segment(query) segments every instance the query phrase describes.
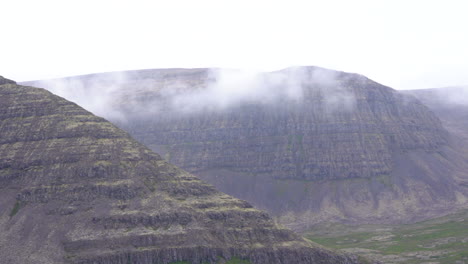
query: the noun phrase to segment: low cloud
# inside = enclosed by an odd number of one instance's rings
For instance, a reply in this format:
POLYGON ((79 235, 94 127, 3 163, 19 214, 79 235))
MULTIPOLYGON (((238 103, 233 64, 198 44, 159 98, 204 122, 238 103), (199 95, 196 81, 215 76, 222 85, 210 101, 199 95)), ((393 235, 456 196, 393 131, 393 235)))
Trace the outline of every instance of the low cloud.
POLYGON ((244 70, 218 69, 200 69, 194 73, 189 70, 155 70, 153 75, 151 70, 144 73, 136 71, 98 74, 32 82, 26 84, 45 88, 56 94, 76 103, 95 114, 114 121, 124 122, 129 115, 151 115, 170 112, 176 115, 196 114, 207 111, 222 111, 247 104, 276 105, 305 103, 322 104, 326 113, 331 114, 342 111, 352 111, 356 101, 353 92, 348 88, 344 86, 338 72, 314 67, 293 67, 279 71, 265 73, 244 70))
POLYGON ((441 99, 439 100, 444 100, 448 102, 449 104, 460 105, 468 106, 468 86, 462 86, 460 87, 449 87, 442 89, 437 89, 437 96, 441 99))
POLYGON ((123 73, 114 73, 110 76, 108 75, 102 76, 98 75, 94 75, 79 77, 72 77, 60 79, 45 80, 28 82, 23 84, 44 88, 55 94, 75 103, 95 114, 112 120, 116 120, 120 121, 124 120, 124 115, 116 106, 114 102, 119 92, 127 81, 127 76, 123 73))

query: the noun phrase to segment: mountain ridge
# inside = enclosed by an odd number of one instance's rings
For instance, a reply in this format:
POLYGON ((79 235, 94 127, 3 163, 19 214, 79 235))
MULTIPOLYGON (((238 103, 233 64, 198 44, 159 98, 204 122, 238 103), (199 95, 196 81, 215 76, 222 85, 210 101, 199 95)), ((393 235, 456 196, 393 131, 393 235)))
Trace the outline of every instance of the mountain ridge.
POLYGON ((0 233, 0 258, 9 263, 168 263, 174 263, 178 261, 218 263, 237 257, 255 263, 360 263, 357 257, 334 252, 309 243, 289 230, 276 224, 266 213, 257 210, 247 203, 224 194, 186 172, 166 162, 157 154, 135 141, 126 133, 100 117, 95 116, 78 106, 43 89, 21 86, 9 81, 0 86, 0 233))
MULTIPOLYGON (((246 200, 276 216, 284 224, 299 231, 322 221, 398 223, 411 222, 445 214, 466 206, 466 190, 457 181, 457 177, 466 178, 457 146, 451 140, 451 135, 433 113, 417 99, 384 86, 361 75, 334 71, 316 67, 301 67, 275 72, 241 75, 204 69, 174 70, 169 74, 156 70, 133 72, 116 85, 110 94, 112 110, 119 114, 109 118, 136 138, 169 160, 206 180, 227 193, 246 200), (234 81, 234 86, 225 85, 229 81, 234 81)), ((81 84, 78 90, 91 91, 106 85, 98 79, 68 79, 81 84)), ((53 81, 36 84, 53 90, 53 81)))

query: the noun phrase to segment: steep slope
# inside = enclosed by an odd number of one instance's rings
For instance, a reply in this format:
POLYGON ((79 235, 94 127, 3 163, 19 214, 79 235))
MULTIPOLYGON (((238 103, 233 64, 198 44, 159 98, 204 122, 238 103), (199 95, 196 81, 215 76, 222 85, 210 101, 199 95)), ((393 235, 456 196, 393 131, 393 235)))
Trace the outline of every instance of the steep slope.
MULTIPOLYGON (((452 145, 456 146, 458 152, 463 158, 458 162, 461 163, 460 167, 464 168, 464 172, 468 171, 468 87, 458 86, 460 87, 451 87, 402 91, 403 93, 413 95, 431 109, 441 120, 445 128, 450 132, 451 136, 452 145)), ((462 176, 458 177, 458 182, 463 186, 468 187, 468 178, 462 176)))
MULTIPOLYGON (((195 69, 149 70, 120 73, 120 82, 112 84, 111 103, 107 110, 111 119, 143 143, 164 156, 168 160, 197 175, 227 193, 246 200, 274 214, 285 224, 297 230, 306 229, 309 225, 325 221, 335 221, 355 223, 391 223, 410 222, 444 214, 466 206, 466 189, 459 182, 467 177, 458 150, 453 147, 449 134, 443 127, 439 119, 425 106, 413 97, 402 94, 360 75, 333 71, 315 67, 302 67, 251 76, 225 76, 222 70, 195 69)), ((100 74, 64 79, 59 82, 80 83, 79 90, 93 91, 99 87, 109 87, 114 74, 100 74)), ((54 81, 36 84, 54 90, 54 81)))
POLYGON ((127 134, 102 118, 95 116, 78 106, 43 89, 21 86, 11 81, 0 77, 0 259, 2 263, 77 263, 81 264, 140 263, 222 263, 226 260, 244 259, 250 263, 357 263, 356 258, 339 254, 312 245, 290 231, 275 224, 267 214, 252 208, 248 203, 223 194, 186 172, 166 162, 159 156, 130 138, 127 134))
POLYGON ((468 87, 447 87, 445 88, 424 89, 401 91, 404 93, 413 95, 430 108, 441 120, 445 128, 446 128, 462 142, 458 141, 457 144, 463 143, 468 149, 468 87))

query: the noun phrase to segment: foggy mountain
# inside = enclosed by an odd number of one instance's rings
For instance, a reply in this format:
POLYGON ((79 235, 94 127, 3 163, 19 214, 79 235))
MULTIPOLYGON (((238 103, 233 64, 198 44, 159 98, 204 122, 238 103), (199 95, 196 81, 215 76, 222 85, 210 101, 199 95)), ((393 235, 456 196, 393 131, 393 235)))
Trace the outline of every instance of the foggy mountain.
POLYGON ((401 91, 404 93, 410 94, 416 97, 433 111, 441 120, 444 126, 452 133, 458 136, 461 140, 456 144, 464 144, 468 147, 468 87, 461 86, 459 87, 454 87, 438 88, 401 91))
POLYGON ((257 264, 312 263, 348 264, 365 262, 362 258, 325 249, 300 237, 291 231, 277 224, 264 212, 256 210, 248 203, 219 192, 212 186, 163 160, 160 156, 134 140, 125 132, 103 119, 92 114, 80 107, 43 89, 22 86, 0 76, 0 263, 62 263, 85 264, 134 263, 148 264, 159 263, 167 264, 184 263, 253 263, 257 264))
POLYGON ((413 96, 379 84, 361 75, 330 70, 317 67, 296 67, 267 73, 220 69, 177 69, 147 70, 98 74, 24 83, 44 88, 75 102, 96 114, 107 118, 171 162, 213 184, 222 191, 250 202, 260 208, 268 210, 284 224, 297 230, 303 230, 314 224, 326 221, 353 223, 406 223, 446 214, 467 206, 467 155, 457 142, 459 136, 445 126, 430 109, 413 96))

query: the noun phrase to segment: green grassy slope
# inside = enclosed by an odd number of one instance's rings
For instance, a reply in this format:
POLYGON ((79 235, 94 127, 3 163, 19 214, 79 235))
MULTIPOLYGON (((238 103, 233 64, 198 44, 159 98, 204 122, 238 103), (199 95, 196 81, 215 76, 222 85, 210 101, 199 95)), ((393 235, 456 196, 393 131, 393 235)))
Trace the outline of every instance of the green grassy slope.
POLYGON ((463 212, 427 221, 405 225, 385 225, 349 226, 335 224, 318 226, 305 233, 307 238, 317 243, 333 248, 341 249, 345 251, 357 253, 388 263, 433 263, 448 264, 456 263, 461 264, 468 263, 468 210, 463 212))

